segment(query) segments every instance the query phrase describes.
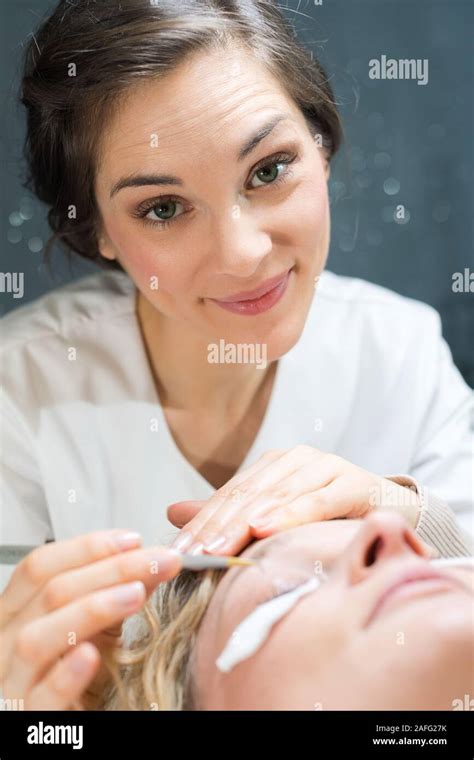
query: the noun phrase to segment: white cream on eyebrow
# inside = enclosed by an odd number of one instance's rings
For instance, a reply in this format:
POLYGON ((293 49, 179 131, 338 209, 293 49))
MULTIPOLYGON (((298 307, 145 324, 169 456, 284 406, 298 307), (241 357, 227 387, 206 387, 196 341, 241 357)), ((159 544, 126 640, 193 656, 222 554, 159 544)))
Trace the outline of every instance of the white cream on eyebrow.
POLYGON ((321 583, 320 579, 314 577, 289 592, 258 605, 238 626, 231 635, 215 664, 223 672, 228 672, 237 664, 253 655, 263 644, 267 639, 274 624, 287 614, 295 605, 300 598, 317 588, 321 583))

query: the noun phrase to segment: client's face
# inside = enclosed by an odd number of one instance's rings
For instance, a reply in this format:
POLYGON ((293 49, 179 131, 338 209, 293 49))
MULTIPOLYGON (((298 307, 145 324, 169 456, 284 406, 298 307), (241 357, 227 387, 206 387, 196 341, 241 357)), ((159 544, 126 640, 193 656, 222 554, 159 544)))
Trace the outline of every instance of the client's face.
POLYGON ((194 674, 203 709, 372 709, 452 709, 453 700, 473 693, 473 629, 474 615, 472 570, 466 567, 437 568, 430 563, 425 548, 411 528, 397 514, 379 512, 362 521, 337 521, 304 525, 250 545, 240 556, 255 557, 265 553, 260 565, 228 570, 218 585, 203 620, 196 645, 194 674), (274 626, 259 650, 224 673, 215 664, 236 627, 261 603, 277 594, 286 582, 289 588, 323 576, 321 585, 302 596, 274 626), (415 580, 417 574, 432 577, 415 580), (356 537, 347 540, 352 530, 356 537))

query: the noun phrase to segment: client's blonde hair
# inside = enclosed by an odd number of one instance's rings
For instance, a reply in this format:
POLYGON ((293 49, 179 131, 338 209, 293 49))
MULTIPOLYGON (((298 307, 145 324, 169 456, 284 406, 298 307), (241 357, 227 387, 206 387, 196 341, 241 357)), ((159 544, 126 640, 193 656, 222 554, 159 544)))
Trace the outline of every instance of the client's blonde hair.
POLYGON ((94 709, 113 710, 198 710, 198 697, 194 683, 192 659, 199 626, 217 585, 224 572, 223 570, 210 570, 202 572, 184 571, 171 580, 160 584, 151 595, 141 612, 124 622, 122 645, 113 651, 104 654, 104 664, 110 675, 110 680, 96 704, 94 709))

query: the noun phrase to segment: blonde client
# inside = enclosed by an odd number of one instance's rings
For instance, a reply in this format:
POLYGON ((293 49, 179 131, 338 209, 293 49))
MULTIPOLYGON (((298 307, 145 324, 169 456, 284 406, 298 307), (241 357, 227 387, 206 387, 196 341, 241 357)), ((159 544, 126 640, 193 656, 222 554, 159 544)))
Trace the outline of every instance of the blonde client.
POLYGON ((433 553, 401 516, 389 511, 377 511, 364 520, 337 520, 300 526, 252 543, 240 555, 259 560, 254 566, 198 572, 186 570, 156 588, 140 614, 126 620, 123 645, 108 663, 113 677, 94 706, 99 709, 180 710, 340 710, 450 710, 465 693, 473 693, 473 558, 433 559, 433 553))

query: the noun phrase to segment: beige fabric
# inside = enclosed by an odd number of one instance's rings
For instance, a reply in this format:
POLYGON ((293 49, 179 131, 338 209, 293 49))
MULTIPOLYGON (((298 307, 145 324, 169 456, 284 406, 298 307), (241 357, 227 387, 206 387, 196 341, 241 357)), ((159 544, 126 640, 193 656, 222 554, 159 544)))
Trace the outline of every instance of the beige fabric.
POLYGON ((401 486, 415 487, 420 498, 421 506, 420 512, 415 529, 418 535, 425 541, 439 551, 441 557, 460 556, 471 556, 473 550, 468 544, 468 539, 464 535, 457 522, 454 514, 447 503, 419 484, 417 480, 408 475, 384 476, 401 486))

